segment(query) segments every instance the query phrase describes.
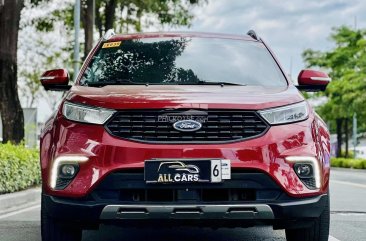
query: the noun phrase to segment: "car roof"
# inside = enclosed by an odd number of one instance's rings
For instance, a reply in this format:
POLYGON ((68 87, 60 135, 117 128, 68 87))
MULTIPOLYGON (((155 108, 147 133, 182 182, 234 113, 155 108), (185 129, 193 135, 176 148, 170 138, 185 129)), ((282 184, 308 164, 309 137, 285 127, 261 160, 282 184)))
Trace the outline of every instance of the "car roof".
POLYGON ((247 35, 245 34, 241 35, 227 34, 217 33, 195 32, 149 32, 145 33, 141 33, 123 34, 117 34, 112 36, 108 41, 128 40, 132 39, 151 38, 164 38, 185 37, 209 38, 230 39, 237 40, 254 41, 258 41, 247 35))

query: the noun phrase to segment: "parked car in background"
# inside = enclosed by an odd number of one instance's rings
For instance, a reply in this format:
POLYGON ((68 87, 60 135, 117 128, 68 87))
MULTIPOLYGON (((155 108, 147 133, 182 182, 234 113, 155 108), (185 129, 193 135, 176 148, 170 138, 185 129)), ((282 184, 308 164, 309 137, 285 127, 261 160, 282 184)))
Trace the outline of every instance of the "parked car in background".
POLYGON ((307 102, 299 90, 310 91, 324 90, 330 79, 325 73, 305 69, 299 74, 297 87, 289 80, 269 47, 252 30, 246 35, 231 35, 204 33, 156 33, 117 35, 109 30, 91 52, 85 61, 74 85, 69 87, 69 75, 65 69, 48 70, 40 79, 47 90, 65 90, 65 96, 58 110, 46 123, 41 136, 41 159, 43 186, 42 203, 42 240, 81 240, 82 229, 97 229, 101 223, 128 226, 154 226, 187 225, 216 227, 248 227, 259 224, 272 225, 274 229, 286 229, 287 241, 327 241, 329 232, 329 187, 330 153, 329 133, 324 123, 307 102))

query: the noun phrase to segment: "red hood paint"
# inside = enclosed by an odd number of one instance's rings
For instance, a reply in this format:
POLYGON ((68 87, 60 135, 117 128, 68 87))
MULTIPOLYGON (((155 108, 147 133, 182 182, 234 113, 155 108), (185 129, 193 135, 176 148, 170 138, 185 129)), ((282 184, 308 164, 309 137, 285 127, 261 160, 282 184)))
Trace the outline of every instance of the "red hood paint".
POLYGON ((234 109, 246 109, 257 110, 286 105, 302 101, 304 98, 294 86, 278 87, 244 86, 208 86, 201 85, 197 86, 189 85, 157 85, 143 86, 122 85, 118 86, 106 86, 101 88, 80 86, 73 86, 66 99, 72 102, 101 107, 115 109, 164 108, 211 108, 234 109))

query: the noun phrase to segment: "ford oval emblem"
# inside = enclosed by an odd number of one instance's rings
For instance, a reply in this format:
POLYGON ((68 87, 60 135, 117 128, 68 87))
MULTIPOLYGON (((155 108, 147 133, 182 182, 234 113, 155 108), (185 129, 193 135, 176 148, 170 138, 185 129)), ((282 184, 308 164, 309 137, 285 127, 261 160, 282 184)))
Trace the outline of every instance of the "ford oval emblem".
POLYGON ((191 132, 196 131, 200 129, 201 129, 202 125, 201 123, 193 120, 182 120, 174 123, 173 126, 176 130, 184 132, 191 132))

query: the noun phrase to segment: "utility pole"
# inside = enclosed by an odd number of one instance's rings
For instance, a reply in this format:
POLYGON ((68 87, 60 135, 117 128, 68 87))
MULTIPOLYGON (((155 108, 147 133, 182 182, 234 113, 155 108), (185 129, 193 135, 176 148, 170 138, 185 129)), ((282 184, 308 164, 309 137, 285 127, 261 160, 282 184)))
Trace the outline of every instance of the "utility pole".
POLYGON ((354 113, 353 118, 353 141, 354 157, 356 160, 356 154, 357 138, 357 115, 358 114, 354 113))
POLYGON ((74 81, 76 80, 78 72, 79 72, 79 66, 80 58, 79 54, 80 48, 79 38, 80 26, 80 0, 75 0, 74 15, 74 27, 75 31, 74 40, 74 77, 74 81))
POLYGON ((356 31, 357 29, 357 16, 355 16, 354 19, 354 27, 356 31))
POLYGON ((95 18, 95 12, 96 8, 95 4, 95 0, 92 0, 92 27, 93 25, 92 30, 92 39, 93 41, 92 41, 94 45, 94 32, 95 18))
POLYGON ((291 55, 290 59, 289 74, 290 80, 293 81, 292 76, 293 61, 293 59, 291 55))

